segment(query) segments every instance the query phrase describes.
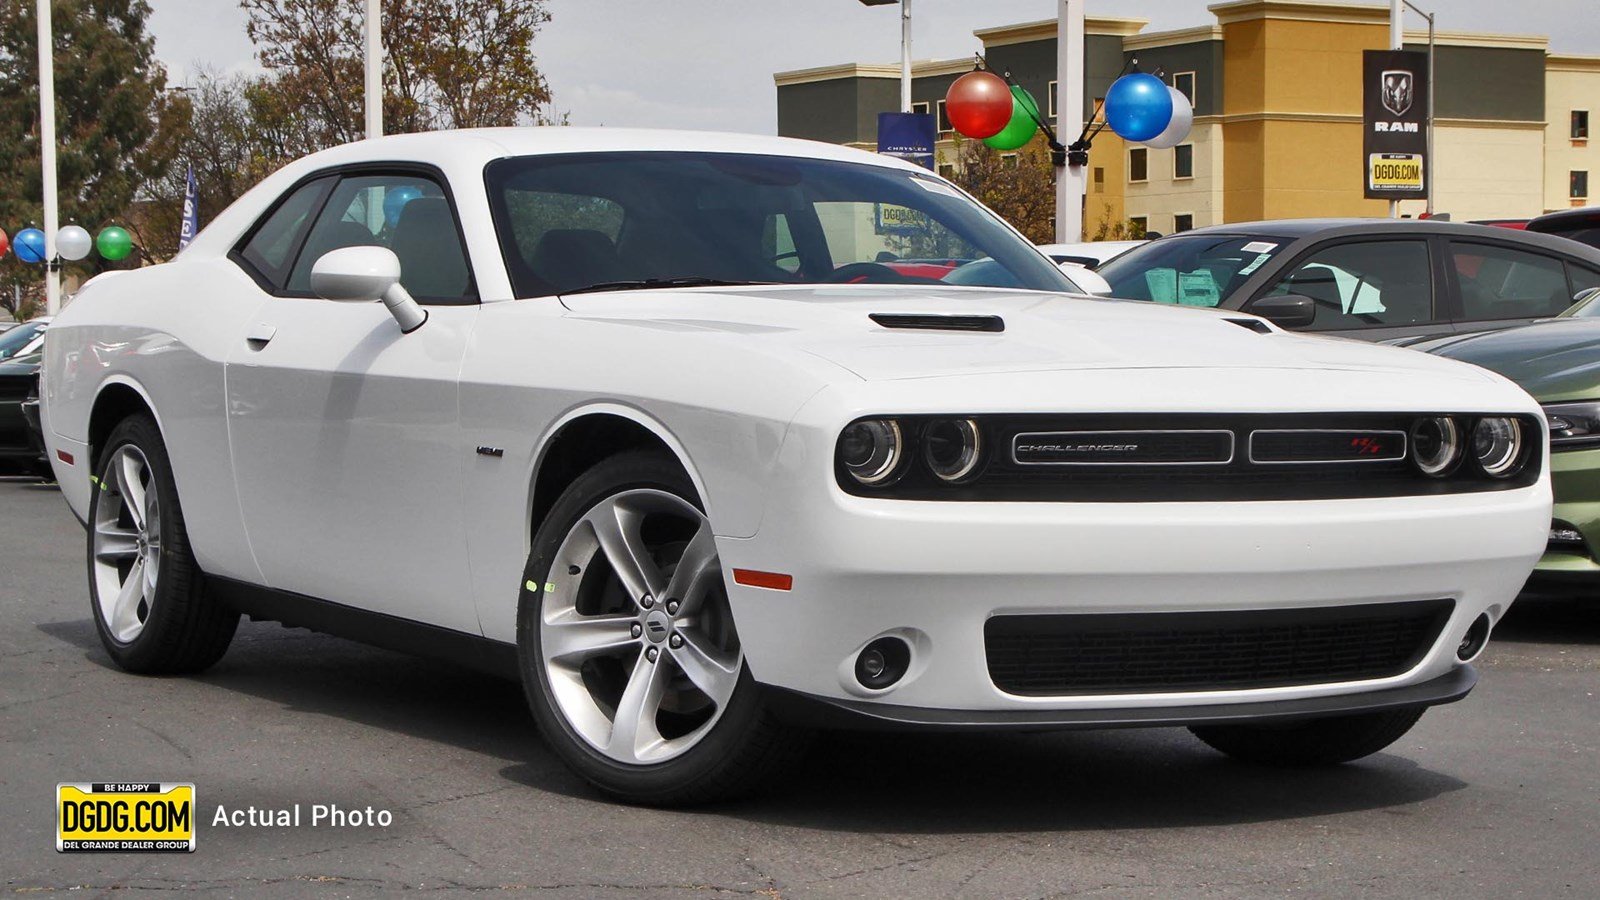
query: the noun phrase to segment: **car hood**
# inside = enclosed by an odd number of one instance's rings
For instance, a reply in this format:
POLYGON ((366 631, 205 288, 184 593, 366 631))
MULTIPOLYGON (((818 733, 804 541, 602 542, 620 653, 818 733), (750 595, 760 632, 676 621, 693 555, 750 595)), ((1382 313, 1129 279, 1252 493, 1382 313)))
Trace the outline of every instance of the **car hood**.
POLYGON ((1546 320, 1523 326, 1438 339, 1411 345, 1416 349, 1482 366, 1497 372, 1516 382, 1539 400, 1592 399, 1600 395, 1600 320, 1570 318, 1546 320))
POLYGON ((1421 373, 1480 380, 1488 375, 1423 355, 1364 342, 1304 336, 1273 329, 1261 334, 1262 321, 1240 313, 1049 293, 975 288, 852 285, 674 289, 568 295, 562 299, 572 315, 651 327, 700 330, 781 345, 825 359, 869 381, 1015 372, 1132 368, 1334 369, 1421 373), (883 327, 870 314, 987 315, 1003 319, 1004 330, 992 333, 883 327))

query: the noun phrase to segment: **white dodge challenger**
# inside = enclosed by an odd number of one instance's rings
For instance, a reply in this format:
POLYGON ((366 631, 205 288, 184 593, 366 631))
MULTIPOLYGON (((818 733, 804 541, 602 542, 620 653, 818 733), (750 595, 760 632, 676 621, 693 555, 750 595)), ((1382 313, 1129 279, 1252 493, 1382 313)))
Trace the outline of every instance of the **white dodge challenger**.
MULTIPOLYGON (((1543 550, 1551 518, 1545 426, 1536 403, 1509 382, 1474 367, 1407 351, 1289 334, 1256 316, 1087 298, 1016 231, 944 179, 897 161, 842 147, 763 137, 556 127, 398 136, 331 149, 284 167, 223 213, 172 263, 94 278, 53 323, 45 354, 42 421, 65 499, 87 527, 90 606, 107 653, 133 673, 197 672, 221 658, 242 614, 462 661, 519 678, 549 747, 602 790, 637 803, 687 803, 738 793, 792 763, 810 727, 1017 729, 1181 725, 1218 750, 1255 763, 1330 764, 1373 754, 1405 733, 1427 707, 1463 698, 1477 679, 1471 664, 1543 550)), ((1311 304, 1288 293, 1277 305, 1297 316, 1311 304)))

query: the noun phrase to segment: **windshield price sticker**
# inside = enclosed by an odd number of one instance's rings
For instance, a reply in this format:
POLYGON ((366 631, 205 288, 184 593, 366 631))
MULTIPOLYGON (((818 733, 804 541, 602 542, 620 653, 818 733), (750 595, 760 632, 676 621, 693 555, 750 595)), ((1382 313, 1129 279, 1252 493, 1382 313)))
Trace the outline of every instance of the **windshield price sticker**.
POLYGON ((57 850, 61 852, 193 852, 195 848, 195 792, 193 783, 62 783, 57 786, 57 850))
POLYGON ((1272 242, 1258 241, 1252 241, 1241 246, 1241 252, 1246 253, 1269 254, 1276 249, 1278 245, 1272 242))
POLYGON ((1393 191, 1408 191, 1420 193, 1424 190, 1423 157, 1419 154, 1374 153, 1369 156, 1369 187, 1393 191))

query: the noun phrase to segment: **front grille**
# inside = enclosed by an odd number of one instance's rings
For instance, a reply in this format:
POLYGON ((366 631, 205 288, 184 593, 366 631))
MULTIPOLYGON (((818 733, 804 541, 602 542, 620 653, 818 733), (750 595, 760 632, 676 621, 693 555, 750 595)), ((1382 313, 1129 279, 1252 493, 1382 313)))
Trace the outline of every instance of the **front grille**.
POLYGON ((1453 601, 1445 600, 1279 610, 1119 614, 1008 615, 992 617, 985 625, 985 646, 990 678, 999 689, 1018 695, 1122 694, 1260 688, 1376 679, 1398 675, 1412 669, 1435 643, 1453 608, 1453 601))

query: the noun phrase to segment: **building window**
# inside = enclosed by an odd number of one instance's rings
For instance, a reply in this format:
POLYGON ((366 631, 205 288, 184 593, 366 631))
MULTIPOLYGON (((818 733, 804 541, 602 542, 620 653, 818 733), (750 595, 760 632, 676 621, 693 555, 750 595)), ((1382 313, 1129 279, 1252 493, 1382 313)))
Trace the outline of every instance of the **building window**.
POLYGON ((1093 167, 1093 184, 1095 192, 1103 192, 1105 180, 1105 171, 1104 167, 1093 167))
POLYGON ((1015 169, 1019 167, 1019 158, 1017 153, 1013 152, 1011 153, 1003 153, 1001 156, 1002 165, 1008 168, 1015 169))
POLYGON ((1174 214, 1174 233, 1180 233, 1194 229, 1194 218, 1193 214, 1174 214))
POLYGON ((1048 118, 1055 119, 1058 115, 1058 81, 1053 80, 1048 83, 1048 118))
POLYGON ((1128 152, 1128 179, 1130 183, 1146 182, 1148 178, 1148 148, 1131 148, 1128 152))
POLYGON ((1178 179, 1192 179, 1194 175, 1194 148, 1192 144, 1184 144, 1174 147, 1173 168, 1173 178, 1178 179))
POLYGON ((1172 86, 1186 97, 1192 105, 1195 100, 1196 72, 1191 71, 1174 73, 1172 86))
POLYGON ((1569 174, 1569 197, 1573 199, 1586 199, 1588 195, 1588 170, 1572 170, 1569 174))
POLYGON ((1129 237, 1135 239, 1143 239, 1148 233, 1148 217, 1144 216, 1130 216, 1128 220, 1129 226, 1129 237))
POLYGON ((942 133, 952 131, 953 128, 947 115, 945 99, 937 100, 937 130, 942 133))
POLYGON ((927 115, 932 112, 930 103, 926 101, 914 102, 911 107, 913 113, 923 115, 927 115))
POLYGON ((942 177, 948 180, 953 180, 956 173, 955 165, 951 163, 939 163, 937 169, 937 173, 942 177))
POLYGON ((1588 110, 1572 110, 1571 115, 1571 140, 1586 140, 1588 136, 1588 110))

